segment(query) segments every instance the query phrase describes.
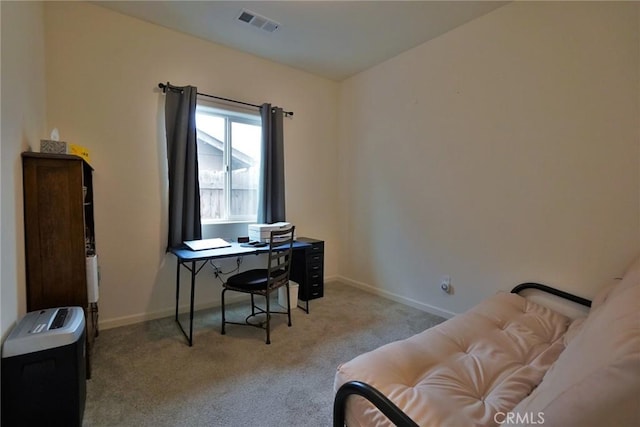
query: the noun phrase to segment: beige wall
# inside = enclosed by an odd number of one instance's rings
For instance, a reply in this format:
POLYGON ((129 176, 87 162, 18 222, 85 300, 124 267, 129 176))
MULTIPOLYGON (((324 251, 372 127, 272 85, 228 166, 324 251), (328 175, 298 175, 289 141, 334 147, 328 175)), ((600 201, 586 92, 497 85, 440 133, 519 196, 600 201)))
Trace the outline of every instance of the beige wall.
MULTIPOLYGON (((100 309, 103 326, 111 326, 171 313, 175 298, 175 257, 164 254, 166 243, 166 160, 162 110, 164 99, 156 84, 168 81, 176 85, 192 84, 203 92, 253 103, 270 102, 295 112, 294 119, 285 119, 287 218, 297 226, 297 234, 326 239, 326 276, 337 275, 338 222, 336 209, 337 167, 337 83, 135 19, 86 3, 56 2, 45 5, 47 72, 48 127, 59 127, 62 139, 88 147, 95 170, 96 236, 101 269, 100 309)), ((215 304, 219 300, 220 286, 206 270, 198 279, 196 300, 201 305, 215 304)), ((247 266, 256 260, 246 259, 247 266)))
MULTIPOLYGON (((490 293, 524 280, 544 281, 589 297, 608 278, 616 275, 640 248, 639 33, 640 13, 636 4, 513 3, 339 84, 83 3, 46 3, 43 32, 41 3, 2 3, 2 173, 1 330, 3 336, 25 307, 20 152, 58 126, 64 139, 89 147, 95 169, 97 237, 102 269, 101 318, 105 327, 169 314, 174 300, 175 259, 164 254, 166 173, 162 117, 163 96, 154 88, 159 81, 197 85, 201 91, 257 103, 268 101, 295 111, 295 119, 286 121, 288 215, 302 233, 327 240, 326 273, 425 309, 446 314, 462 311, 490 293), (446 297, 436 288, 442 275, 451 274, 456 294, 446 297)), ((203 305, 216 304, 220 288, 207 277, 198 281, 198 301, 203 305)))
POLYGON ((631 258, 640 252, 639 98, 638 3, 514 2, 343 82, 341 89, 341 204, 343 247, 339 272, 350 282, 428 310, 448 314, 461 312, 496 290, 507 290, 521 281, 541 281, 589 297, 608 279, 619 275, 631 258), (438 288, 442 275, 451 274, 455 295, 445 295, 438 288))
POLYGON ((45 62, 43 34, 44 30, 42 2, 0 2, 1 22, 1 139, 0 172, 1 176, 0 207, 0 336, 4 338, 20 315, 24 314, 26 310, 22 192, 22 171, 20 153, 26 150, 29 145, 37 145, 45 128, 45 83, 44 70, 45 62))

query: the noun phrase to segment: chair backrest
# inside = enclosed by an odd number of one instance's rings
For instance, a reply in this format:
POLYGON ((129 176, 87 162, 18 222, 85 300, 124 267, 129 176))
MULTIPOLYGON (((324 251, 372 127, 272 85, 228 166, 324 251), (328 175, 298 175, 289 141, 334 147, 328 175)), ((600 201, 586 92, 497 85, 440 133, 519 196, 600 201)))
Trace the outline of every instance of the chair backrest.
POLYGON ((270 239, 268 259, 268 288, 276 288, 284 285, 288 282, 290 273, 292 249, 294 238, 294 233, 295 225, 290 228, 282 230, 274 230, 270 232, 270 239))

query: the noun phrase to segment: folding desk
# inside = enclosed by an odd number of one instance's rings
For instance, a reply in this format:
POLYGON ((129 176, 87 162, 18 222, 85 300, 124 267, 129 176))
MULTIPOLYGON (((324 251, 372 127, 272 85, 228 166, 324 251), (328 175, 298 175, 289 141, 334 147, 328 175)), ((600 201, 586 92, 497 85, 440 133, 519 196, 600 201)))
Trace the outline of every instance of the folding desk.
MULTIPOLYGON (((269 245, 262 247, 245 247, 236 242, 230 242, 231 246, 222 248, 194 251, 185 246, 170 249, 169 251, 177 257, 176 290, 176 303, 175 320, 178 324, 182 332, 187 339, 190 347, 193 343, 193 326, 195 282, 196 277, 209 260, 216 259, 237 257, 249 255, 256 255, 269 252, 269 245), (191 285, 189 319, 189 333, 186 332, 178 317, 180 289, 180 275, 181 265, 191 272, 191 285)), ((293 252, 304 250, 310 247, 311 243, 303 241, 294 241, 293 246, 293 252)), ((306 302, 305 307, 297 306, 309 314, 309 297, 305 295, 306 302)), ((300 284, 303 291, 309 293, 309 287, 300 284)))

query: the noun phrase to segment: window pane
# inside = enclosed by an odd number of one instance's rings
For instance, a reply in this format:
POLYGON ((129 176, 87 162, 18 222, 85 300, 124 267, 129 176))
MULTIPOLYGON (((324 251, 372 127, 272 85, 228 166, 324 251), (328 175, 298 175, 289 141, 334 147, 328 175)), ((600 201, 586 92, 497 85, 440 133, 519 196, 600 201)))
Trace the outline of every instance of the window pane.
POLYGON ((224 141, 225 135, 225 118, 220 116, 198 112, 196 114, 196 121, 198 130, 206 133, 220 141, 224 141))
POLYGON ((261 146, 261 125, 259 116, 242 112, 225 110, 199 101, 196 112, 196 122, 198 145, 199 179, 201 204, 201 218, 203 222, 236 220, 255 221, 257 217, 257 207, 261 146))
POLYGON ((198 151, 199 180, 201 204, 201 220, 219 220, 227 217, 226 208, 225 179, 224 145, 225 135, 225 118, 206 114, 197 114, 196 119, 198 151))
POLYGON ((257 125, 232 121, 231 126, 231 198, 230 202, 231 216, 244 219, 255 218, 257 213, 258 188, 261 152, 261 127, 257 125))

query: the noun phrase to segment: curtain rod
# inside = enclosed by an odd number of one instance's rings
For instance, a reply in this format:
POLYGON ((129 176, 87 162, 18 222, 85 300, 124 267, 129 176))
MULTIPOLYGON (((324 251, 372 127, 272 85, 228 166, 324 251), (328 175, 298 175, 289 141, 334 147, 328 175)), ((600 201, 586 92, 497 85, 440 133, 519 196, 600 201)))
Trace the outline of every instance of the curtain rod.
MULTIPOLYGON (((259 105, 253 104, 235 100, 203 93, 197 92, 197 95, 207 97, 213 98, 230 102, 244 105, 254 107, 259 109, 262 107, 259 105)), ((162 89, 164 94, 166 90, 171 88, 165 84, 159 82, 158 87, 162 89)), ((295 114, 290 111, 283 111, 284 116, 292 116, 295 114)))

